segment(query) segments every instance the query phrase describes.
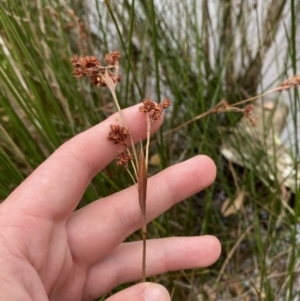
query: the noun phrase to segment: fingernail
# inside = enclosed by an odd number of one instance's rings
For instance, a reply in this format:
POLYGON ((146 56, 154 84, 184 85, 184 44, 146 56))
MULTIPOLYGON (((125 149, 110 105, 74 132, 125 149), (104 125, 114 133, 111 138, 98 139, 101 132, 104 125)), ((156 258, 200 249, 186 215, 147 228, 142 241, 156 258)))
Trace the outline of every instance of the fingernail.
POLYGON ((171 301, 170 296, 166 288, 158 284, 150 284, 144 291, 142 294, 143 299, 146 301, 158 301, 156 300, 165 301, 171 301))

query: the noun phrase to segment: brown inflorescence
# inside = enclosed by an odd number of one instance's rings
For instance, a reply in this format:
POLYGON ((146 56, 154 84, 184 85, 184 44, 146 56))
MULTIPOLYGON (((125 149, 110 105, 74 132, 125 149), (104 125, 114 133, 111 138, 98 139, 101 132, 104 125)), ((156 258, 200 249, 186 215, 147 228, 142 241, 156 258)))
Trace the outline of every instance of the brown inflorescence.
POLYGON ((140 111, 146 114, 148 114, 149 119, 151 123, 155 121, 156 120, 160 119, 161 116, 164 109, 169 107, 171 105, 171 101, 168 99, 164 99, 162 103, 160 104, 157 103, 147 98, 148 99, 144 99, 142 102, 143 105, 140 107, 139 108, 140 111))
POLYGON ((244 115, 245 117, 249 117, 251 116, 254 109, 254 106, 252 104, 248 104, 250 105, 245 106, 244 111, 244 115))
POLYGON ((230 106, 226 100, 222 99, 218 105, 216 106, 215 111, 218 115, 219 114, 226 111, 230 106))
POLYGON ((109 65, 116 66, 119 62, 121 56, 120 52, 116 51, 112 52, 111 52, 107 54, 106 54, 104 59, 109 65))
POLYGON ((107 137, 108 140, 114 142, 112 143, 117 144, 124 145, 126 148, 127 146, 127 145, 126 141, 130 136, 129 130, 126 128, 122 126, 118 125, 110 125, 110 131, 107 137))
POLYGON ((296 75, 288 79, 281 83, 279 87, 286 89, 290 89, 291 87, 295 87, 300 85, 300 76, 296 75))
POLYGON ((256 126, 257 124, 257 118, 253 116, 253 114, 254 106, 251 104, 247 105, 243 110, 244 114, 244 118, 245 118, 249 121, 252 126, 256 126))
POLYGON ((118 62, 121 56, 119 52, 111 52, 105 56, 105 61, 111 65, 107 67, 102 66, 99 60, 96 56, 87 56, 83 57, 75 55, 71 58, 71 60, 74 69, 73 73, 76 77, 80 78, 85 76, 90 78, 92 83, 96 86, 100 86, 104 87, 106 84, 104 77, 105 72, 108 72, 108 74, 112 79, 115 84, 121 81, 121 75, 116 72, 108 71, 108 69, 118 68, 118 62))
POLYGON ((125 168, 129 167, 128 166, 128 162, 132 160, 133 160, 133 156, 129 154, 128 154, 127 150, 125 150, 123 151, 118 153, 118 156, 116 160, 116 164, 119 166, 121 166, 125 168))
POLYGON ((90 76, 94 74, 99 72, 100 68, 102 67, 97 57, 93 56, 88 56, 82 57, 75 55, 71 58, 71 60, 74 69, 73 74, 77 77, 90 76))
POLYGON ((110 131, 107 137, 108 140, 113 142, 115 144, 119 144, 125 147, 125 150, 118 152, 118 156, 116 160, 117 165, 126 168, 128 167, 128 162, 134 158, 128 153, 126 140, 129 138, 130 134, 128 129, 122 126, 118 125, 110 125, 110 131))

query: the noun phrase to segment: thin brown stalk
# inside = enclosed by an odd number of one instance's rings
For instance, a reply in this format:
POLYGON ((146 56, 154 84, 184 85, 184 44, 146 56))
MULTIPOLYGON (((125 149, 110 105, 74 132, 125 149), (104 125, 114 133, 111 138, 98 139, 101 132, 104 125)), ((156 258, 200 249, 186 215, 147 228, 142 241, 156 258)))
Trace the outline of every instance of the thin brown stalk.
MULTIPOLYGON (((218 107, 219 109, 225 101, 222 100, 212 108, 205 112, 201 114, 200 114, 193 118, 183 123, 175 128, 164 133, 163 135, 166 136, 172 133, 177 131, 182 128, 193 122, 209 115, 218 111, 218 107)), ((237 102, 228 106, 228 111, 232 108, 258 99, 276 92, 287 90, 287 89, 292 87, 292 84, 291 87, 281 86, 274 88, 263 93, 237 102)))
POLYGON ((143 223, 142 228, 143 245, 142 263, 142 282, 145 282, 146 280, 146 244, 147 234, 147 230, 146 223, 143 223))
POLYGON ((181 124, 175 128, 164 133, 163 135, 166 136, 174 132, 175 132, 191 123, 204 117, 210 114, 215 112, 215 108, 219 106, 219 104, 217 105, 211 109, 185 122, 181 124))
MULTIPOLYGON (((142 266, 142 282, 145 282, 146 278, 146 240, 147 236, 146 215, 146 190, 145 188, 144 195, 144 200, 142 200, 144 203, 143 208, 144 206, 144 214, 141 206, 143 220, 142 225, 142 233, 143 245, 142 266)), ((138 163, 143 165, 145 169, 145 186, 147 189, 147 172, 148 164, 149 152, 150 138, 151 124, 150 119, 148 114, 146 114, 147 118, 147 132, 146 153, 146 158, 143 158, 144 154, 143 153, 143 149, 141 146, 140 162, 138 163)), ((140 170, 140 165, 139 167, 139 172, 140 170)))
POLYGON ((143 148, 141 147, 139 159, 138 180, 138 195, 140 207, 142 215, 142 230, 143 244, 142 265, 142 282, 145 282, 146 276, 146 239, 147 235, 146 222, 146 202, 147 180, 147 170, 145 162, 145 158, 143 148))

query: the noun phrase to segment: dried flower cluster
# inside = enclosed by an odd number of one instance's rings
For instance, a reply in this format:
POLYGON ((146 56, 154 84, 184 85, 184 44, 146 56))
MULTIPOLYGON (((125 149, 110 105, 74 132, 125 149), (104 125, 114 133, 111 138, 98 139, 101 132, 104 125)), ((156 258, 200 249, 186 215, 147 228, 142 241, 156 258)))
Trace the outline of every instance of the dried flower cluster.
POLYGON ((130 137, 130 134, 128 129, 122 126, 118 125, 110 125, 110 131, 107 137, 108 140, 113 142, 115 144, 119 144, 125 147, 125 150, 122 151, 118 153, 118 156, 116 162, 118 166, 121 166, 127 168, 128 166, 128 162, 134 158, 128 153, 128 148, 126 140, 130 137))
POLYGON ((116 67, 118 66, 120 58, 121 58, 121 54, 117 51, 113 51, 115 52, 111 52, 107 54, 106 54, 104 59, 106 63, 107 62, 110 65, 116 67))
POLYGON ((160 104, 159 104, 155 102, 150 99, 144 99, 142 102, 143 105, 140 107, 139 108, 140 111, 148 115, 150 122, 152 123, 156 120, 160 119, 162 113, 164 109, 169 107, 171 105, 171 101, 168 99, 164 99, 162 103, 160 104))
POLYGON ((252 104, 247 105, 243 108, 236 107, 233 105, 228 104, 228 102, 224 100, 223 99, 215 109, 215 113, 216 111, 218 114, 222 112, 238 112, 243 114, 245 119, 247 119, 253 127, 254 126, 257 124, 257 118, 256 118, 252 115, 254 108, 252 104))
POLYGON ((214 111, 218 114, 219 114, 226 111, 230 108, 230 106, 226 100, 222 99, 218 105, 214 108, 214 111))
POLYGON ((288 79, 281 83, 279 87, 282 87, 284 89, 290 89, 291 87, 295 87, 300 85, 300 76, 296 75, 288 79))
POLYGON ((257 124, 257 117, 253 116, 253 114, 254 106, 250 104, 251 105, 247 105, 243 110, 244 116, 244 118, 248 120, 252 126, 256 126, 257 124))
MULTIPOLYGON (((116 160, 118 166, 122 166, 126 168, 128 167, 128 161, 133 160, 133 158, 128 151, 128 146, 126 141, 130 136, 129 130, 123 126, 117 125, 110 125, 110 131, 107 137, 107 139, 115 144, 119 144, 125 147, 125 150, 118 153, 117 162, 116 160)), ((157 120, 161 117, 163 110, 171 105, 171 101, 168 99, 164 99, 162 103, 158 104, 150 99, 144 99, 142 102, 143 105, 139 108, 140 111, 148 115, 150 124, 157 120)))
POLYGON ((119 166, 123 167, 127 169, 128 167, 128 162, 132 160, 133 160, 133 156, 130 154, 129 154, 127 150, 123 150, 125 151, 118 152, 118 156, 116 160, 117 167, 118 166, 119 166))
POLYGON ((71 58, 71 60, 74 69, 73 73, 75 77, 80 78, 85 76, 90 78, 92 83, 96 86, 100 86, 105 87, 106 85, 104 75, 106 71, 111 78, 115 84, 121 81, 121 76, 122 75, 118 74, 119 60, 121 56, 119 52, 115 51, 117 52, 112 52, 106 55, 104 59, 108 66, 102 66, 99 60, 96 56, 87 56, 83 57, 75 55, 71 58))
POLYGON ((129 130, 126 128, 122 126, 118 125, 110 125, 110 129, 111 128, 107 138, 108 140, 113 142, 115 144, 119 144, 124 146, 127 147, 126 139, 130 137, 129 130))

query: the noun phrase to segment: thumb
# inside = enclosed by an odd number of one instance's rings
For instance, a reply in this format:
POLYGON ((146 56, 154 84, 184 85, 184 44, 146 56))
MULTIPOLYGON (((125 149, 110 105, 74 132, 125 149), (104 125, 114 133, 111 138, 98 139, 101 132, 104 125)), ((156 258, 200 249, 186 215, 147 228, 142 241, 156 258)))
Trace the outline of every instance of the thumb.
POLYGON ((171 301, 170 296, 167 290, 164 286, 155 283, 151 283, 150 282, 146 283, 140 283, 123 290, 105 300, 108 301, 158 301, 156 300, 163 301, 171 301))

